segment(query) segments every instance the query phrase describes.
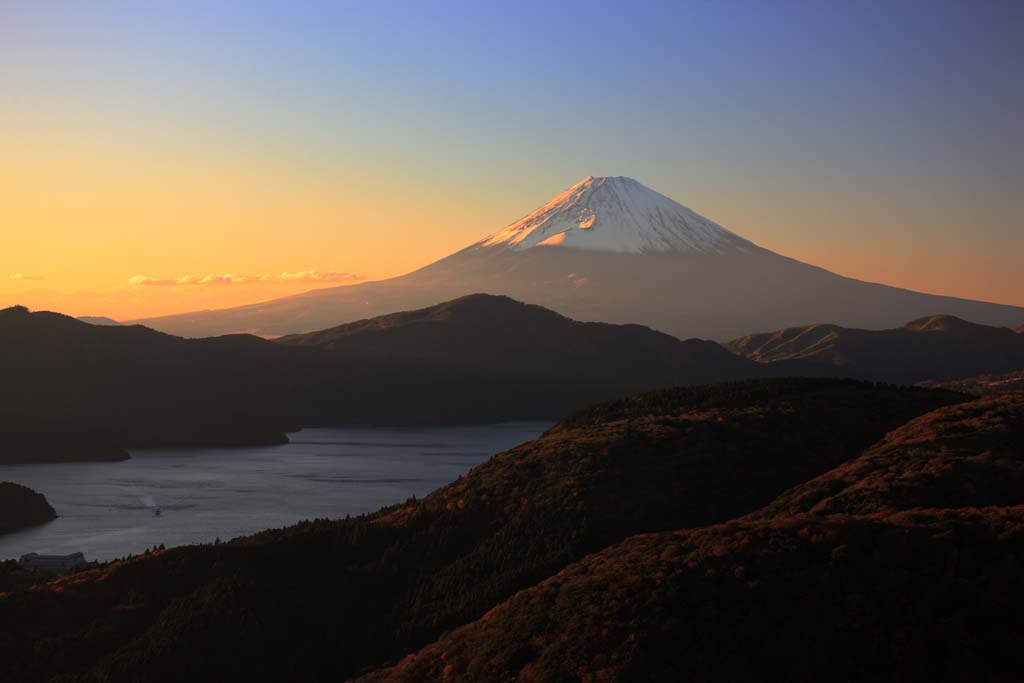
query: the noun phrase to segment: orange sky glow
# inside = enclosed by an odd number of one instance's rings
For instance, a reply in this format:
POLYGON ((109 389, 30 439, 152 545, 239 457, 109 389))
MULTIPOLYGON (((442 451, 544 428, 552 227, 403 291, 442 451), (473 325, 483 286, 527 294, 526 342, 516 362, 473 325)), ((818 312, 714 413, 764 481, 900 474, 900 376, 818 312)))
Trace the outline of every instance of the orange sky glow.
MULTIPOLYGON (((0 164, 0 181, 8 193, 2 209, 4 248, 0 253, 0 306, 19 304, 77 315, 104 315, 120 320, 250 303, 324 287, 343 285, 402 274, 458 250, 522 216, 580 178, 509 183, 491 174, 492 186, 455 179, 439 185, 422 185, 415 175, 392 175, 386 167, 356 176, 342 170, 327 175, 265 159, 237 166, 193 150, 193 157, 178 150, 131 150, 58 139, 40 146, 41 135, 0 137, 10 152, 0 164)), ((706 183, 688 189, 652 182, 652 186, 766 248, 851 276, 924 291, 1024 305, 1022 278, 1012 270, 1018 254, 1001 250, 997 239, 988 244, 982 233, 960 241, 955 230, 963 217, 929 205, 843 206, 842 197, 810 197, 798 204, 771 199, 767 190, 734 194, 706 183), (948 238, 921 244, 923 227, 948 238)))
POLYGON ((402 274, 454 252, 515 221, 587 175, 632 177, 765 248, 852 277, 929 292, 1024 306, 1023 136, 1019 132, 1024 93, 1013 4, 946 3, 922 16, 887 4, 884 13, 855 2, 833 15, 796 2, 768 9, 727 3, 591 4, 455 3, 460 11, 439 11, 430 3, 409 3, 399 14, 380 4, 182 3, 0 3, 0 303, 122 320, 237 305, 402 274), (587 36, 587 57, 563 33, 570 24, 587 36))

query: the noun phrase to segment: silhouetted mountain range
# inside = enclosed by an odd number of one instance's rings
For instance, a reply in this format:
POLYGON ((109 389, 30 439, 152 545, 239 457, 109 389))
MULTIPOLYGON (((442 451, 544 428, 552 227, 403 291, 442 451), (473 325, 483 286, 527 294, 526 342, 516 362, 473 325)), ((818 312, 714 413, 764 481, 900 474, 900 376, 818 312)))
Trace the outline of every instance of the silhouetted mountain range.
POLYGON ((436 306, 273 342, 247 335, 185 340, 138 326, 96 326, 57 314, 14 307, 0 312, 0 424, 3 428, 0 462, 125 458, 129 447, 262 444, 284 442, 286 430, 309 424, 445 424, 556 418, 599 400, 655 388, 750 377, 759 373, 758 364, 734 356, 715 343, 697 340, 684 341, 641 327, 576 322, 549 311, 501 297, 475 295, 436 306))
POLYGON ((16 307, 0 310, 0 463, 91 459, 124 459, 127 447, 262 444, 283 442, 286 425, 264 398, 275 394, 276 379, 264 369, 288 362, 283 348, 255 337, 232 336, 203 340, 185 340, 138 326, 96 326, 62 315, 16 307))
POLYGON ((577 322, 546 309, 480 293, 418 310, 388 315, 270 341, 247 335, 185 340, 140 326, 97 326, 54 313, 31 313, 20 306, 0 311, 0 425, 4 428, 0 462, 34 462, 73 459, 121 459, 131 447, 263 444, 284 442, 285 432, 303 425, 354 424, 424 425, 555 419, 591 403, 663 387, 772 376, 841 376, 907 383, 1024 369, 1024 335, 947 316, 930 316, 894 330, 872 331, 817 325, 743 337, 723 346, 699 339, 681 340, 640 326, 577 322))
POLYGON ((290 336, 276 340, 281 346, 312 351, 318 374, 308 395, 314 397, 300 421, 409 424, 554 419, 598 401, 656 388, 755 377, 762 371, 758 364, 734 356, 714 342, 694 339, 683 341, 641 326, 577 322, 541 307, 498 296, 474 295, 422 309, 369 319, 309 334, 290 336))
POLYGON ((843 376, 894 382, 916 382, 928 380, 946 380, 1024 369, 1024 336, 1004 327, 994 327, 972 323, 947 315, 935 315, 913 321, 900 328, 879 331, 847 328, 828 324, 819 324, 745 336, 728 342, 725 346, 739 355, 764 363, 788 362, 787 370, 796 374, 815 374, 832 373, 843 376))

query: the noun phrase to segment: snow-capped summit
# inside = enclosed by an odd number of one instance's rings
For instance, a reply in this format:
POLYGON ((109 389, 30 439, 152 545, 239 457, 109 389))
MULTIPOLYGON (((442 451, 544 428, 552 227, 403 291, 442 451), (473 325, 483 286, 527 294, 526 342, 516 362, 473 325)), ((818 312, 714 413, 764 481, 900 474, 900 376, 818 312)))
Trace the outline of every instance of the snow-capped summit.
POLYGON ((715 253, 734 251, 744 252, 753 247, 751 243, 667 197, 628 177, 597 177, 589 176, 533 212, 481 241, 478 246, 506 246, 517 251, 540 246, 559 246, 588 250, 633 253, 668 251, 715 253))
MULTIPOLYGON (((524 218, 485 239, 406 274, 385 280, 329 288, 230 309, 196 312, 137 321, 162 331, 194 337, 244 331, 269 336, 312 331, 390 313, 423 308, 474 293, 498 294, 541 305, 578 320, 642 324, 682 338, 699 337, 728 340, 762 330, 792 328, 820 320, 852 328, 894 328, 912 319, 941 313, 988 325, 1016 327, 1024 320, 1024 308, 936 296, 849 279, 757 246, 634 180, 620 177, 587 178, 524 218)), ((472 346, 467 338, 452 341, 472 346)))

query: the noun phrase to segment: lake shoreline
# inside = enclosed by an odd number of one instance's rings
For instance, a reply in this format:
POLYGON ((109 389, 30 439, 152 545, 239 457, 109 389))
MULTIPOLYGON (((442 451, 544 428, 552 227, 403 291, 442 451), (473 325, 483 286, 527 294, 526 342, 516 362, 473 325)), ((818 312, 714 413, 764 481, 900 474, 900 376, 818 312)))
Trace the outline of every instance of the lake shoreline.
POLYGON ((264 446, 158 449, 132 449, 131 458, 123 461, 0 465, 0 480, 12 479, 45 495, 60 516, 49 523, 0 536, 0 561, 29 552, 52 553, 85 552, 87 559, 104 561, 139 553, 162 543, 168 547, 230 539, 315 518, 333 518, 369 513, 414 496, 421 497, 449 482, 495 454, 536 437, 552 424, 546 423, 506 423, 469 427, 397 428, 307 428, 293 434, 288 443, 264 446))

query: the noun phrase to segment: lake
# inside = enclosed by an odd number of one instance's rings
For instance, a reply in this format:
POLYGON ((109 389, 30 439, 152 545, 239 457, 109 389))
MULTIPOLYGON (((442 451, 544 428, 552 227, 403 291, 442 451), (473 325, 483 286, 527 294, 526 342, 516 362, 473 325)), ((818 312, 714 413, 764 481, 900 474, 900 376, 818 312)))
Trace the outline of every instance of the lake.
POLYGON ((308 519, 362 514, 427 493, 451 481, 493 455, 534 438, 551 425, 547 423, 508 423, 467 427, 411 428, 313 428, 290 435, 290 443, 281 446, 207 449, 161 449, 133 451, 131 460, 114 462, 0 466, 0 480, 20 483, 45 495, 60 517, 47 524, 0 536, 0 559, 16 558, 28 552, 53 553, 84 552, 88 560, 105 560, 138 553, 161 543, 171 546, 227 539, 308 519))

